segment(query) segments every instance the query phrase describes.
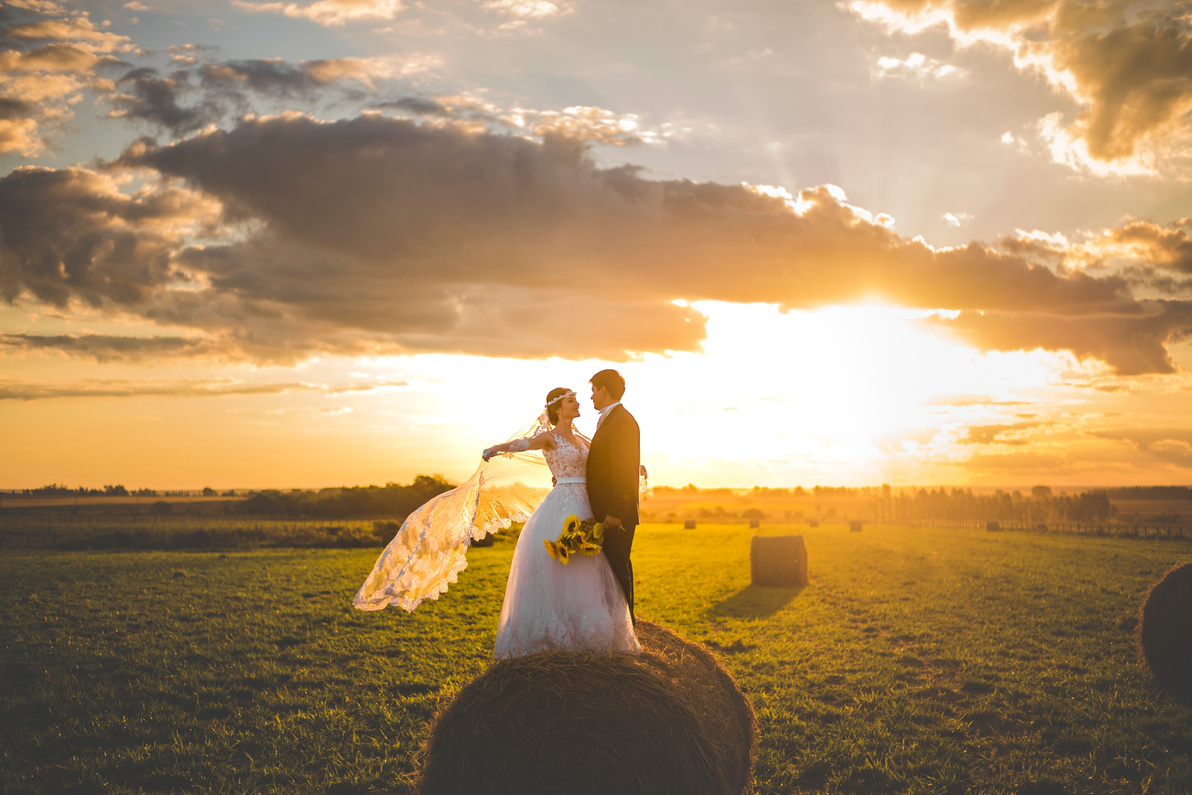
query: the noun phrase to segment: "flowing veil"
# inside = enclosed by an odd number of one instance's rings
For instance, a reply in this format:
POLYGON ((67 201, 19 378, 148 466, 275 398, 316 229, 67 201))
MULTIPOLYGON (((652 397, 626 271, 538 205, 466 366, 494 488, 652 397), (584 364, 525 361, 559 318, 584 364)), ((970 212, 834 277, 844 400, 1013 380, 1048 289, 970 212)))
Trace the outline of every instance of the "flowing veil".
MULTIPOLYGON (((525 522, 551 488, 551 473, 540 451, 498 454, 480 465, 466 482, 433 498, 410 514, 377 560, 375 566, 353 600, 354 607, 372 612, 393 604, 411 612, 425 599, 437 599, 467 566, 466 553, 473 541, 482 539, 486 534, 508 528, 512 522, 525 522)), ((508 441, 533 437, 551 427, 545 411, 535 421, 519 430, 508 441)))

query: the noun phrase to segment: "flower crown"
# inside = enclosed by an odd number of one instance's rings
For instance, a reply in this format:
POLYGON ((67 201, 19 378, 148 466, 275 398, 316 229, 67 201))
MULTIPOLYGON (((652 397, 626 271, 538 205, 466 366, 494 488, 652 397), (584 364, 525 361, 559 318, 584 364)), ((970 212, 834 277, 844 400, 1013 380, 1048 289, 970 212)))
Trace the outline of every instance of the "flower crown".
POLYGON ((576 393, 573 391, 569 391, 547 402, 544 407, 548 409, 555 404, 569 397, 574 397, 576 393))

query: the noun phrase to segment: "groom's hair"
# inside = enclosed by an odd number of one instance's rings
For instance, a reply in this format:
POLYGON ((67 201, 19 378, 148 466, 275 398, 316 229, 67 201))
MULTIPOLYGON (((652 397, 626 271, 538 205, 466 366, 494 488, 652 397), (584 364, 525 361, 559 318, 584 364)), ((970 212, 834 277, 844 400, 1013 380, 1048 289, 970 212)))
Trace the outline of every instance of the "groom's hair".
POLYGON ((619 372, 613 369, 606 369, 597 373, 591 377, 590 382, 594 387, 606 389, 610 396, 616 401, 620 401, 625 391, 625 383, 624 379, 619 372))

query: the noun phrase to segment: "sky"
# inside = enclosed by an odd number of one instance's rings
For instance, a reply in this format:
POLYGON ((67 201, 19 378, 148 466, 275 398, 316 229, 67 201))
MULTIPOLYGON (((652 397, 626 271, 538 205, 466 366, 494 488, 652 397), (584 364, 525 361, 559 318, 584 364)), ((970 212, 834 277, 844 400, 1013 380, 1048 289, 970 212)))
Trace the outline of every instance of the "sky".
POLYGON ((737 487, 810 485, 1089 486, 1192 483, 1192 2, 901 0, 795 2, 610 0, 149 0, 80 2, 9 0, 0 18, 0 488, 121 484, 131 488, 281 488, 405 482, 424 472, 462 480, 479 464, 479 452, 535 419, 550 388, 567 385, 583 397, 580 430, 595 429, 587 379, 606 366, 623 372, 652 484, 737 487))

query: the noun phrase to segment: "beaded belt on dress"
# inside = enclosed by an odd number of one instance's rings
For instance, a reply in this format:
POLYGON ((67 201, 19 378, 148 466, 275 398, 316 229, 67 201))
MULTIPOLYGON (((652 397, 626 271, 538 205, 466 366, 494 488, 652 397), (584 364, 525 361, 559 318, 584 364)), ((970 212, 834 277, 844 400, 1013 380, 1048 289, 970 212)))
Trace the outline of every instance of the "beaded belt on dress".
POLYGON ((575 484, 582 484, 586 483, 586 477, 562 477, 556 479, 556 485, 575 484))

